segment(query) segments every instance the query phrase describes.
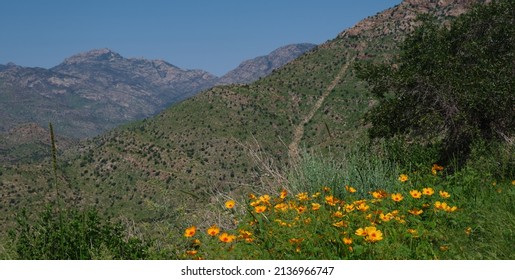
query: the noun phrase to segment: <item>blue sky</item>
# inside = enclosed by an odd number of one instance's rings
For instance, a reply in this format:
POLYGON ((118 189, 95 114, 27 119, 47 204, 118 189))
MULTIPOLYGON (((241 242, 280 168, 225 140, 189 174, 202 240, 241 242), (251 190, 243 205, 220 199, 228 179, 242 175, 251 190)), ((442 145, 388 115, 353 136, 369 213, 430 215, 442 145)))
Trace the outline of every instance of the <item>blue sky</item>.
POLYGON ((0 37, 0 64, 11 62, 25 66, 50 68, 62 62, 65 58, 77 53, 97 48, 109 48, 125 57, 141 57, 149 59, 162 59, 184 69, 202 69, 219 76, 234 68, 244 60, 266 54, 279 47, 292 43, 322 43, 333 38, 340 32, 366 17, 398 4, 402 0, 296 0, 267 0, 255 1, 233 0, 146 0, 142 1, 130 0, 18 0, 14 1, 0 0, 0 37))

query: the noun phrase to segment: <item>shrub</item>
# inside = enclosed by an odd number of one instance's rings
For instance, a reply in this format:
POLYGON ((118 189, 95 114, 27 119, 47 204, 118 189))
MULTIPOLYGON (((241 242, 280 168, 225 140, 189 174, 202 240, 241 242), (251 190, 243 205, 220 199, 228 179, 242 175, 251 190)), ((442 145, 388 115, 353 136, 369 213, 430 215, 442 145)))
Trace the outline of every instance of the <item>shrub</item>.
POLYGON ((146 250, 151 245, 137 238, 125 238, 124 227, 119 223, 113 223, 101 218, 95 210, 78 211, 74 210, 68 210, 56 211, 52 206, 48 206, 32 222, 25 209, 17 216, 17 225, 9 234, 19 259, 59 259, 63 260, 70 259, 142 259, 146 257, 146 250))
POLYGON ((396 135, 402 135, 413 141, 424 143, 442 142, 440 157, 445 163, 456 156, 464 162, 469 154, 472 143, 482 139, 488 140, 495 139, 508 140, 513 136, 515 125, 514 95, 513 62, 515 58, 515 9, 515 2, 508 0, 501 0, 485 5, 478 5, 470 12, 459 17, 451 23, 449 27, 442 27, 432 18, 423 18, 423 24, 401 45, 401 55, 391 64, 370 65, 361 63, 357 66, 360 77, 368 82, 372 91, 380 100, 379 104, 370 111, 367 118, 373 125, 369 132, 372 137, 383 137, 390 138, 396 135))

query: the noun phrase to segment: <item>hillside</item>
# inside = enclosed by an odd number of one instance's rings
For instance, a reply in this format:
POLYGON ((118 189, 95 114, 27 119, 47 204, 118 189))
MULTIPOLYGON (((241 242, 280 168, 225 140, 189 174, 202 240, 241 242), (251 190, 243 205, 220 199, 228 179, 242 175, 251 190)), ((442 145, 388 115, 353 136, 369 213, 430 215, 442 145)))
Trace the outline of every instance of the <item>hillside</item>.
MULTIPOLYGON (((428 13, 436 15, 441 21, 467 10, 470 4, 480 1, 420 1, 410 0, 364 20, 335 38, 294 60, 269 76, 249 85, 217 86, 167 109, 155 117, 122 126, 82 144, 80 148, 67 151, 67 157, 61 157, 61 181, 68 187, 67 194, 68 200, 80 205, 94 205, 115 215, 146 222, 165 221, 172 224, 188 216, 188 221, 204 221, 208 215, 210 207, 223 197, 240 195, 254 185, 279 186, 285 178, 278 175, 299 158, 300 150, 326 153, 336 157, 365 137, 365 127, 362 121, 363 113, 375 102, 362 82, 357 81, 352 64, 359 59, 387 59, 395 54, 396 46, 416 24, 416 13, 428 13)), ((4 212, 16 210, 17 201, 23 201, 19 195, 25 180, 10 169, 5 171, 2 179, 10 188, 10 194, 5 193, 8 188, 2 188, 2 199, 13 199, 12 207, 4 212)), ((44 181, 43 177, 34 176, 34 180, 44 181)))

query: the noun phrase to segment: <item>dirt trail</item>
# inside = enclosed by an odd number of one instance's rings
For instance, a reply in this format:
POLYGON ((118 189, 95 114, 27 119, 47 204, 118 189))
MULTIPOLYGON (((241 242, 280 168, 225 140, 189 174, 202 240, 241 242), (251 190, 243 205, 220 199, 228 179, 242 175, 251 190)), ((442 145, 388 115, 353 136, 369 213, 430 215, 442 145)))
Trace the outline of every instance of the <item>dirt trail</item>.
POLYGON ((305 124, 309 122, 320 108, 327 97, 344 76, 351 62, 347 57, 346 63, 345 63, 339 72, 331 83, 326 89, 322 95, 313 106, 309 112, 300 123, 296 126, 294 130, 292 142, 288 145, 288 152, 289 158, 291 162, 296 162, 299 157, 299 144, 304 134, 304 128, 305 124))

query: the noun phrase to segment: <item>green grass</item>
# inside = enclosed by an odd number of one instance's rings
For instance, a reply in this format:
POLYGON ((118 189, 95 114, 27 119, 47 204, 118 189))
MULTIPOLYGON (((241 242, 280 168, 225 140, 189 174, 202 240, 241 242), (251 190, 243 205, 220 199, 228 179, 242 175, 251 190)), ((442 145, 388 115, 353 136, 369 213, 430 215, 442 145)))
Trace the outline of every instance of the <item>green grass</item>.
POLYGON ((291 174, 289 184, 282 187, 288 190, 286 197, 280 197, 280 187, 275 192, 263 193, 243 201, 234 209, 223 209, 221 205, 219 211, 228 215, 237 214, 238 225, 223 225, 219 234, 226 232, 235 237, 230 243, 221 242, 218 236, 209 236, 206 232, 207 226, 199 227, 194 237, 182 237, 182 258, 234 259, 515 259, 515 251, 512 245, 515 237, 515 203, 515 181, 509 180, 494 181, 486 174, 480 174, 472 165, 451 175, 444 169, 433 174, 430 166, 408 173, 409 179, 405 182, 398 181, 400 167, 386 161, 381 161, 379 156, 361 151, 352 154, 344 165, 338 165, 321 157, 307 156, 291 174), (357 235, 355 231, 371 226, 381 232, 383 238, 376 241, 357 235), (430 188, 434 192, 418 198, 411 197, 410 191, 417 190, 423 193, 430 188), (358 169, 365 173, 370 182, 382 182, 382 184, 363 183, 359 180, 358 169), (388 194, 380 199, 374 198, 373 190, 384 190, 388 194), (404 198, 397 203, 391 198, 395 194, 401 194, 404 198), (361 203, 369 208, 362 211, 356 210, 361 203), (357 192, 351 192, 344 186, 352 186, 357 192), (266 207, 263 213, 257 210, 260 205, 266 207), (415 215, 409 211, 422 210, 421 214, 415 215), (345 244, 344 238, 351 240, 352 244, 345 244), (353 211, 345 210, 353 204, 353 211))

